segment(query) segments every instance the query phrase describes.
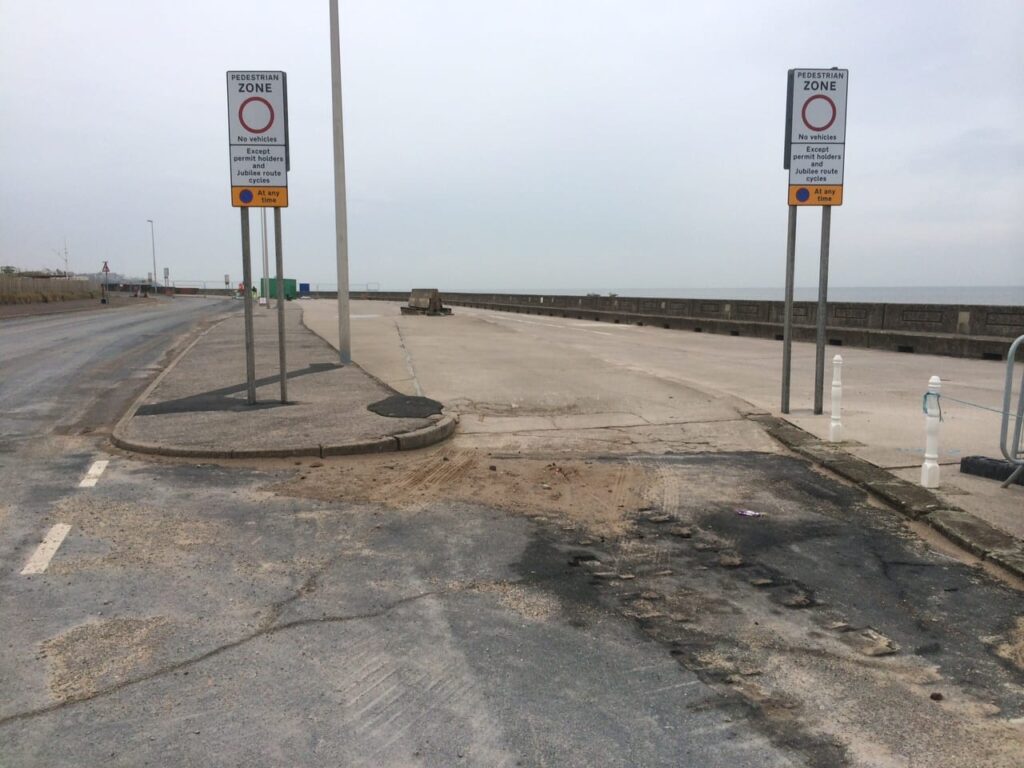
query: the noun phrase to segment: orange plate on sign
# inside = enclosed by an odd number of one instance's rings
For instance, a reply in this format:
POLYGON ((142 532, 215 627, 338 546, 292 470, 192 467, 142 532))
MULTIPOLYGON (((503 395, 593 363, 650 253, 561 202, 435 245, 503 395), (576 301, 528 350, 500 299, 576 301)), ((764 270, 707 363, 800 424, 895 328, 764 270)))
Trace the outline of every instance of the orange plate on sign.
POLYGON ((789 205, 816 206, 841 206, 843 201, 843 185, 826 186, 810 185, 789 185, 789 205))
POLYGON ((232 187, 232 207, 288 207, 288 192, 287 187, 232 187), (252 194, 250 199, 246 193, 252 194))

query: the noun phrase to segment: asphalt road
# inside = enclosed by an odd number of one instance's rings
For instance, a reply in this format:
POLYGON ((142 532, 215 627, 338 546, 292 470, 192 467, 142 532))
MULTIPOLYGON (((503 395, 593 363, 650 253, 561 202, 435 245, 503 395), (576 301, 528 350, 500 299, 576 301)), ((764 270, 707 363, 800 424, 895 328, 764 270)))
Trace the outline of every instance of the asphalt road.
POLYGON ((118 417, 161 369, 176 342, 197 325, 235 307, 225 300, 187 299, 170 300, 140 299, 137 306, 0 320, 0 487, 4 488, 0 504, 4 534, 0 542, 0 555, 8 569, 17 565, 17 552, 39 536, 39 518, 46 515, 52 502, 64 496, 94 456, 107 449, 106 437, 118 417))
MULTIPOLYGON (((719 766, 1018 766, 1022 755, 1024 635, 1014 636, 1021 594, 920 540, 899 519, 855 491, 776 451, 725 451, 712 440, 658 444, 673 451, 637 452, 636 443, 586 444, 503 454, 471 439, 404 456, 223 466, 137 459, 109 449, 104 436, 183 331, 225 308, 225 302, 0 323, 0 425, 0 621, 0 765, 5 766, 719 766), (625 489, 657 488, 655 501, 638 504, 625 489), (44 564, 36 548, 50 534, 58 544, 44 564), (597 506, 608 511, 601 527, 587 517, 597 506), (749 506, 762 517, 737 515, 749 506)), ((696 394, 678 412, 711 408, 696 394)))
POLYGON ((4 364, 0 387, 0 431, 5 451, 18 441, 57 432, 63 435, 108 426, 111 415, 119 415, 141 387, 131 388, 131 382, 143 383, 161 368, 161 359, 177 335, 187 332, 197 321, 237 308, 232 301, 192 298, 173 299, 137 299, 134 306, 0 320, 0 357, 4 364))

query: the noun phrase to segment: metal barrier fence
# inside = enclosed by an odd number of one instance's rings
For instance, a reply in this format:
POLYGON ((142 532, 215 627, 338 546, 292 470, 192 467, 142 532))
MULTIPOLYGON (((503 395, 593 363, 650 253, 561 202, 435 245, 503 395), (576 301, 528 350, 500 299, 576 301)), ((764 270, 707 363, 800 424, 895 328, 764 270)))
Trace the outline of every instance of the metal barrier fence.
POLYGON ((1024 435, 1024 374, 1022 374, 1017 404, 1011 438, 1010 422, 1011 418, 1011 407, 1017 351, 1024 342, 1024 334, 1013 342, 1008 353, 1000 436, 1000 447, 1005 458, 1012 463, 1018 465, 1016 469, 1004 483, 1002 487, 1009 487, 1024 471, 1024 445, 1021 440, 1024 435))

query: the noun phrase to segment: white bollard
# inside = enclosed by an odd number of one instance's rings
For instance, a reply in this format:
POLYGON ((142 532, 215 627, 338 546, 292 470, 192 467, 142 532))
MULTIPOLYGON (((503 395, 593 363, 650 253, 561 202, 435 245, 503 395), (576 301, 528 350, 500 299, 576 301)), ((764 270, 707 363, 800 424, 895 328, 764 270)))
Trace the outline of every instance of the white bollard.
POLYGON ((841 442, 843 438, 843 429, 841 421, 842 395, 842 387, 841 374, 843 361, 841 355, 836 354, 833 359, 833 374, 831 390, 831 411, 829 433, 829 442, 841 442))
POLYGON ((921 485, 926 488, 938 488, 940 483, 940 467, 938 463, 938 438, 940 419, 939 395, 941 387, 941 381, 939 377, 934 375, 929 379, 928 392, 924 399, 926 438, 925 452, 921 472, 921 485))

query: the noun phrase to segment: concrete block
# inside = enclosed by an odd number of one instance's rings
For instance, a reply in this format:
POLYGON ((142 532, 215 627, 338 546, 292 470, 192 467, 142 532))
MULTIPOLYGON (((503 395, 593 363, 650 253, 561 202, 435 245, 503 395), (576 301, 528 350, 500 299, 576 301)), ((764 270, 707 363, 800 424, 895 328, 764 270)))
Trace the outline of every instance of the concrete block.
MULTIPOLYGON (((1017 467, 1008 461, 979 456, 969 456, 961 459, 960 466, 960 473, 969 474, 997 481, 1001 483, 1009 478, 1017 467)), ((1024 485, 1024 472, 1013 481, 1019 485, 1024 485)))
POLYGON ((866 489, 882 498, 897 508, 904 514, 911 518, 916 519, 933 512, 945 506, 930 490, 890 475, 890 480, 883 482, 870 482, 862 484, 866 489))
POLYGON ((1024 578, 1024 550, 1017 548, 1015 549, 990 551, 985 558, 997 564, 1018 577, 1024 578))
POLYGON ((883 327, 887 330, 932 333, 956 334, 959 316, 959 307, 953 305, 885 304, 884 309, 884 320, 883 327))
POLYGON ((883 328, 884 314, 883 305, 870 303, 829 303, 828 326, 838 328, 879 329, 883 328))
POLYGON ((969 514, 960 510, 942 509, 928 514, 925 519, 928 524, 968 550, 980 557, 984 557, 993 552, 1012 552, 1017 550, 1017 542, 1012 536, 969 514))
POLYGON ((971 308, 970 317, 970 334, 981 336, 994 336, 1012 339, 1024 333, 1024 308, 1004 306, 981 306, 971 308))
POLYGON ((753 415, 749 418, 758 423, 774 438, 791 448, 795 448, 813 443, 821 444, 819 438, 781 418, 769 415, 753 415))

